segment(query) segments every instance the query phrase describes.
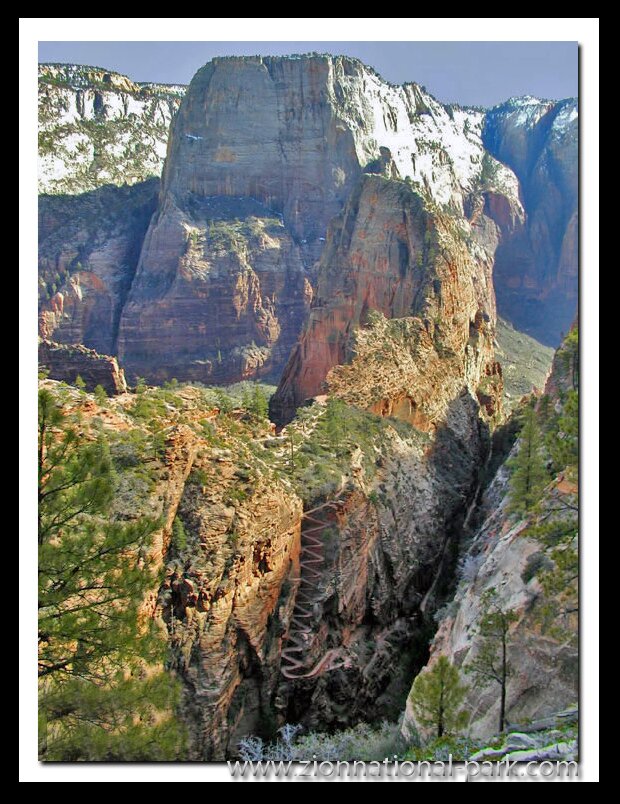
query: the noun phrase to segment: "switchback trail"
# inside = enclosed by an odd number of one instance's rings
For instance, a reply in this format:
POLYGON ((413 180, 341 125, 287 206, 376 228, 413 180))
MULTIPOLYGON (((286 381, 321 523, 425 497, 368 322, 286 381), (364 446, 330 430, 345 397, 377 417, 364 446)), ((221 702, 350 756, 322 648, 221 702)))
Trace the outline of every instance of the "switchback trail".
POLYGON ((341 503, 339 500, 325 503, 306 512, 302 516, 301 550, 299 586, 286 640, 286 646, 282 651, 282 660, 281 673, 287 680, 310 678, 329 668, 333 668, 339 653, 338 649, 329 649, 309 671, 306 667, 306 658, 313 643, 314 630, 312 626, 316 613, 315 607, 321 598, 320 581, 322 577, 321 566, 324 562, 324 531, 329 528, 331 523, 315 516, 321 512, 327 512, 338 507, 341 503))

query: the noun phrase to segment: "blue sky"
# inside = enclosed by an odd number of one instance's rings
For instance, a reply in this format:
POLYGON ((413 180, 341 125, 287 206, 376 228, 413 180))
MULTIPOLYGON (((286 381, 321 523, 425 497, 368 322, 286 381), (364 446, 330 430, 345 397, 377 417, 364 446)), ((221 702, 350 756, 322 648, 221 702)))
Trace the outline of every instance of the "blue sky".
POLYGON ((373 67, 386 79, 394 83, 413 81, 422 84, 441 101, 490 106, 513 96, 526 94, 553 99, 576 96, 578 91, 578 50, 576 42, 345 42, 164 42, 39 42, 39 62, 65 62, 100 66, 123 73, 135 80, 187 84, 198 68, 217 55, 277 55, 315 51, 356 56, 373 67))

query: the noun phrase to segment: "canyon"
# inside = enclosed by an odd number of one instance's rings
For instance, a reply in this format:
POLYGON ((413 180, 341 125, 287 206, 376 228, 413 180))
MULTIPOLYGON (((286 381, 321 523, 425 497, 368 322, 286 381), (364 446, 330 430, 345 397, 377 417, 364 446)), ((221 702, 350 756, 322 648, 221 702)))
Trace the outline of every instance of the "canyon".
MULTIPOLYGON (((427 669, 432 668, 440 656, 445 656, 457 667, 465 667, 475 661, 484 649, 484 639, 480 633, 480 624, 485 615, 485 594, 493 591, 498 609, 515 613, 508 637, 508 659, 510 667, 506 691, 509 722, 515 726, 547 717, 576 703, 579 684, 577 564, 578 560, 578 487, 576 463, 553 473, 544 491, 538 510, 528 515, 517 515, 511 508, 511 462, 520 447, 518 440, 485 489, 476 512, 476 523, 462 552, 461 565, 454 598, 438 615, 439 626, 431 644, 431 654, 427 669), (558 557, 556 549, 563 555, 565 569, 550 583, 558 557), (555 521, 559 531, 549 538, 542 523, 555 521)), ((542 395, 537 402, 539 415, 544 402, 562 417, 577 384, 579 356, 568 338, 557 351, 542 395)), ((469 684, 465 705, 470 713, 468 734, 485 738, 497 729, 498 695, 492 684, 469 684)), ((421 730, 409 699, 401 729, 409 737, 421 730)), ((561 439, 577 438, 577 431, 568 431, 565 419, 561 439)), ((570 331, 575 336, 578 327, 575 321, 570 331)))
POLYGON ((455 215, 469 239, 491 219, 498 228, 492 261, 500 313, 517 327, 554 347, 570 325, 576 308, 576 101, 545 102, 525 97, 486 111, 442 105, 416 83, 397 88, 351 57, 218 58, 201 68, 188 88, 138 85, 119 75, 89 68, 41 66, 40 79, 40 295, 41 336, 64 343, 76 343, 118 356, 131 381, 140 375, 157 382, 173 378, 223 384, 251 378, 278 379, 298 338, 316 290, 319 261, 324 257, 330 220, 341 214, 364 173, 377 174, 406 182, 424 199, 448 215, 455 215), (81 176, 80 159, 62 155, 66 131, 79 124, 92 124, 102 135, 101 145, 92 145, 81 176), (90 151, 113 154, 118 173, 98 168, 90 151), (133 160, 131 170, 109 142, 125 142, 133 160), (48 181, 50 150, 58 161, 56 183, 48 181), (58 223, 70 217, 85 220, 84 232, 58 223), (158 189, 152 176, 159 175, 167 142, 167 163, 158 189))
MULTIPOLYGON (((163 519, 151 559, 159 579, 148 602, 169 646, 169 667, 184 685, 180 712, 189 734, 188 759, 205 762, 235 756, 240 738, 252 733, 271 739, 283 723, 302 723, 307 730, 336 731, 357 723, 400 718, 413 678, 443 654, 459 666, 476 644, 469 633, 480 618, 479 591, 505 581, 504 597, 522 613, 525 652, 511 696, 515 717, 541 717, 575 700, 575 648, 540 638, 526 614, 536 578, 523 580, 523 568, 537 548, 507 512, 509 463, 516 439, 504 383, 498 314, 543 343, 557 346, 574 319, 577 301, 577 102, 520 98, 486 111, 441 104, 417 83, 394 87, 353 57, 312 56, 216 58, 198 71, 188 88, 142 85, 98 68, 40 67, 40 105, 45 113, 39 212, 39 362, 49 370, 48 389, 81 376, 88 392, 100 383, 111 396, 105 404, 82 392, 75 398, 87 423, 112 440, 134 431, 161 441, 148 494, 135 487, 120 490, 115 511, 154 509, 163 519), (234 383, 258 380, 276 383, 268 418, 234 393, 234 383), (454 588, 459 558, 483 555, 478 577, 454 588), (461 611, 437 625, 435 614, 455 596, 461 611), (118 159, 117 172, 96 158, 99 148, 118 159)), ((475 735, 492 735, 492 699, 471 694, 475 735)), ((408 706, 401 730, 412 742, 421 731, 408 706)), ((546 350, 536 374, 542 378, 552 350, 546 350)), ((545 394, 555 399, 558 380, 551 379, 545 394)))

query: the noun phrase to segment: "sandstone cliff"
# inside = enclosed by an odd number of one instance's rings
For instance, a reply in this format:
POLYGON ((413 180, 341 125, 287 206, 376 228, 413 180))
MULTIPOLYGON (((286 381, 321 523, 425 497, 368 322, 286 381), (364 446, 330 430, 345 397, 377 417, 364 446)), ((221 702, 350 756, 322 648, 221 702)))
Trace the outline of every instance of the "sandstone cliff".
MULTIPOLYGON (((93 285, 94 276, 81 276, 66 286, 66 259, 43 243, 40 271, 50 297, 61 290, 73 324, 55 333, 57 317, 53 315, 42 335, 119 354, 131 376, 144 375, 156 381, 173 377, 218 382, 279 375, 305 319, 330 220, 341 213, 363 172, 407 180, 424 201, 449 214, 467 218, 473 235, 490 255, 497 248, 495 274, 501 310, 516 325, 551 343, 573 318, 576 296, 576 111, 572 102, 548 103, 522 98, 486 112, 441 105, 417 84, 393 87, 356 59, 314 55, 295 57, 214 59, 196 74, 178 117, 174 117, 185 88, 135 84, 125 77, 99 69, 64 65, 40 66, 41 190, 50 193, 82 192, 106 183, 133 183, 160 172, 170 121, 174 118, 159 208, 145 240, 141 221, 132 238, 132 258, 128 261, 116 235, 98 244, 117 279, 123 290, 121 300, 93 285), (82 323, 80 293, 88 298, 88 315, 96 324, 82 323), (135 249, 143 252, 135 279, 135 249), (120 314, 132 285, 125 315, 120 314)), ((97 201, 100 230, 105 230, 109 202, 114 227, 119 227, 112 193, 97 201)), ((81 236, 67 230, 65 248, 70 251, 81 236)), ((72 253, 68 262, 85 262, 72 253)))
POLYGON ((120 321, 118 355, 131 374, 140 374, 157 383, 171 377, 213 383, 229 382, 247 378, 277 375, 296 339, 299 325, 312 298, 312 291, 305 274, 299 250, 279 218, 261 205, 248 199, 201 199, 192 204, 189 211, 182 211, 169 199, 155 217, 145 240, 138 270, 120 321))
POLYGON ((104 438, 118 479, 109 516, 126 520, 142 516, 159 518, 160 524, 149 552, 140 558, 154 580, 143 606, 144 614, 158 621, 160 638, 170 646, 168 668, 182 680, 184 693, 179 713, 188 731, 188 759, 204 761, 234 755, 237 740, 249 731, 274 730, 273 709, 279 675, 279 658, 283 635, 290 618, 298 582, 302 502, 287 479, 279 474, 268 445, 272 430, 270 423, 238 408, 225 413, 213 406, 213 397, 189 386, 168 390, 143 388, 140 393, 120 393, 100 404, 89 394, 47 379, 42 382, 68 410, 79 414, 82 436, 104 438))
POLYGON ((342 214, 332 224, 320 266, 317 293, 300 341, 293 351, 271 407, 276 420, 287 421, 304 401, 328 389, 348 402, 384 415, 395 415, 427 431, 441 422, 451 401, 466 387, 475 394, 486 365, 492 362, 495 319, 495 303, 491 276, 493 247, 497 241, 497 227, 484 215, 484 223, 494 229, 496 237, 490 237, 485 225, 484 239, 490 250, 480 247, 474 226, 464 217, 432 210, 408 183, 368 175, 362 178, 342 214))
POLYGON ((178 107, 186 87, 170 85, 137 84, 125 76, 101 68, 61 64, 41 64, 39 68, 38 95, 39 139, 38 153, 39 193, 74 194, 95 189, 105 184, 132 184, 160 174, 165 155, 170 122, 178 107))
POLYGON ((489 447, 488 429, 478 415, 478 404, 467 391, 453 400, 441 426, 431 436, 402 421, 363 412, 331 398, 325 408, 319 401, 284 429, 284 441, 294 443, 293 479, 304 502, 301 537, 301 582, 282 653, 278 713, 282 721, 299 722, 317 730, 342 728, 361 721, 376 722, 384 718, 396 719, 406 697, 409 676, 424 663, 434 608, 450 573, 458 534, 477 485, 477 467, 483 464, 489 447))
POLYGON ((77 376, 81 377, 88 391, 93 391, 98 384, 109 394, 120 394, 128 391, 123 370, 119 368, 116 358, 101 354, 80 345, 63 345, 40 339, 38 350, 38 363, 40 368, 45 370, 50 379, 63 381, 70 384, 75 383, 77 376))
POLYGON ((184 713, 191 733, 190 758, 201 760, 220 759, 235 754, 237 741, 249 732, 269 733, 275 726, 274 707, 283 634, 291 615, 299 566, 301 501, 285 483, 278 482, 268 468, 254 457, 242 439, 231 439, 225 447, 202 452, 196 461, 184 490, 178 514, 187 542, 173 544, 160 594, 160 605, 171 636, 172 665, 183 678, 186 690, 184 713))
MULTIPOLYGON (((278 435, 261 415, 234 405, 224 394, 185 386, 121 394, 102 409, 88 397, 83 409, 115 440, 116 460, 148 469, 119 491, 115 511, 154 511, 163 521, 151 560, 164 576, 147 603, 168 634, 172 666, 184 681, 183 718, 189 727, 191 759, 220 759, 235 754, 238 737, 255 732, 271 737, 279 724, 299 721, 318 729, 344 727, 362 720, 395 717, 404 705, 409 683, 427 660, 435 610, 448 591, 463 533, 469 530, 490 450, 490 430, 502 417, 503 376, 496 358, 496 309, 492 276, 496 256, 523 242, 547 220, 556 232, 555 201, 526 193, 507 163, 524 148, 513 169, 541 184, 552 144, 531 139, 502 134, 492 156, 483 147, 484 114, 441 105, 416 84, 393 88, 354 58, 316 57, 216 59, 197 72, 174 121, 159 197, 157 182, 97 190, 74 199, 46 197, 41 206, 41 335, 54 341, 77 342, 117 355, 131 378, 197 380, 211 384, 283 374, 271 411, 284 428, 278 435)), ((506 475, 501 472, 485 498, 487 517, 469 548, 479 570, 456 594, 462 610, 444 621, 433 650, 459 660, 476 646, 469 633, 479 618, 478 592, 496 585, 519 612, 524 645, 521 681, 531 673, 533 693, 516 681, 510 698, 516 716, 540 713, 543 677, 555 661, 561 663, 550 697, 552 705, 569 695, 575 655, 571 644, 559 649, 554 636, 536 634, 530 603, 539 592, 529 559, 540 551, 505 512, 506 475)), ((492 714, 490 697, 471 695, 480 734, 492 714)), ((95 81, 134 94, 121 80, 102 74, 95 81)))
MULTIPOLYGON (((494 360, 495 304, 491 278, 493 251, 502 235, 500 227, 480 208, 472 221, 457 209, 440 209, 403 180, 368 174, 361 177, 341 215, 332 221, 320 265, 317 292, 306 324, 270 406, 278 421, 287 423, 303 403, 314 397, 319 401, 284 428, 285 436, 292 439, 328 392, 327 411, 322 417, 329 439, 300 448, 318 457, 301 472, 299 490, 307 504, 302 529, 302 587, 283 654, 282 712, 317 728, 345 726, 367 718, 395 717, 399 701, 404 700, 407 670, 420 665, 432 622, 430 617, 450 570, 461 526, 474 499, 489 446, 489 424, 501 417, 502 369, 494 360), (350 460, 325 478, 320 466, 334 452, 350 460), (337 423, 329 424, 332 409, 341 410, 337 423), (355 426, 361 416, 367 435, 355 426)), ((514 204, 515 219, 520 219, 521 207, 514 204)))
POLYGON ((330 219, 340 214, 364 172, 408 180, 420 197, 446 214, 462 217, 469 208, 480 240, 492 252, 491 242, 523 218, 516 177, 485 153, 482 143, 483 114, 444 107, 415 84, 393 88, 355 58, 318 56, 215 59, 195 74, 172 128, 159 205, 145 240, 136 276, 120 323, 118 351, 127 371, 156 379, 170 375, 173 355, 178 378, 227 381, 279 373, 303 323, 330 219), (486 164, 492 163, 501 181, 484 183, 486 164), (222 238, 226 237, 225 256, 222 261, 222 238), (492 212, 483 215, 485 202, 492 212))
MULTIPOLYGON (((506 689, 506 716, 509 725, 550 716, 575 704, 578 699, 579 664, 578 659, 578 490, 577 469, 578 409, 574 384, 577 356, 574 337, 569 336, 556 354, 553 369, 537 406, 538 425, 546 435, 544 450, 550 474, 538 504, 526 513, 515 511, 512 501, 511 475, 514 471, 514 458, 523 443, 519 439, 484 494, 476 515, 480 524, 461 556, 459 581, 454 598, 438 613, 439 628, 433 640, 428 668, 441 656, 446 656, 456 666, 465 672, 486 648, 480 625, 486 612, 484 595, 493 592, 497 609, 515 614, 507 636, 508 677, 506 689)), ((499 689, 496 683, 475 683, 464 673, 461 680, 469 685, 464 705, 469 715, 468 735, 485 740, 498 732, 499 689)), ((408 699, 402 732, 410 741, 427 736, 416 721, 413 707, 408 699)))
POLYGON ((130 187, 107 186, 75 196, 39 196, 39 333, 42 337, 63 343, 80 344, 106 354, 115 355, 119 319, 134 275, 143 238, 156 204, 159 183, 156 178, 130 187))
POLYGON ((554 102, 525 97, 513 99, 488 111, 485 117, 483 141, 489 152, 512 169, 519 178, 523 202, 527 212, 527 223, 499 247, 496 258, 495 283, 500 313, 510 320, 516 328, 525 331, 548 345, 557 346, 563 334, 567 332, 576 312, 578 287, 578 107, 576 98, 554 102))

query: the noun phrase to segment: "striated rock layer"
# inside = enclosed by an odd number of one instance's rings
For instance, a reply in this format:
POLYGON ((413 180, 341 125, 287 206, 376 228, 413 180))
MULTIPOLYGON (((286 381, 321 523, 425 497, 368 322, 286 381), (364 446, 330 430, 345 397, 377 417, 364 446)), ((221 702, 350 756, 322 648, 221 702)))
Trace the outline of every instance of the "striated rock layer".
POLYGON ((486 112, 483 139, 485 146, 496 158, 510 167, 518 176, 527 217, 525 225, 499 247, 496 257, 495 283, 500 313, 520 329, 548 345, 557 346, 563 334, 567 332, 576 312, 578 291, 578 104, 576 99, 554 102, 525 97, 513 99, 486 112))
POLYGON ((330 220, 341 212, 364 172, 408 181, 422 198, 450 215, 463 216, 467 207, 487 222, 496 217, 500 229, 513 227, 523 216, 515 175, 486 154, 482 143, 483 114, 443 106, 415 84, 394 88, 356 59, 316 55, 299 57, 214 59, 195 75, 172 127, 159 205, 146 237, 135 278, 119 324, 118 354, 129 372, 157 380, 167 377, 222 382, 280 373, 304 319, 330 220), (495 185, 485 179, 485 165, 492 164, 499 179, 495 185))
POLYGON ((80 344, 106 354, 116 354, 116 343, 119 320, 135 271, 143 238, 156 205, 159 183, 156 178, 130 187, 105 187, 75 196, 39 196, 39 335, 61 343, 80 344))
POLYGON ((39 366, 47 371, 50 379, 59 380, 69 383, 75 383, 77 376, 81 377, 88 391, 92 391, 100 384, 108 394, 121 394, 126 392, 127 388, 123 370, 119 368, 116 358, 107 355, 103 355, 79 345, 63 345, 40 339, 38 350, 38 360, 39 366))
POLYGON ((320 266, 318 288, 306 326, 290 359, 271 406, 276 421, 286 422, 305 400, 324 392, 326 388, 348 402, 384 415, 399 417, 424 430, 433 430, 443 419, 450 403, 465 387, 474 393, 493 356, 492 345, 495 321, 495 303, 491 277, 493 249, 498 239, 498 227, 483 215, 484 226, 477 227, 464 219, 428 209, 421 197, 405 182, 389 180, 374 175, 362 177, 342 214, 333 222, 320 266), (467 232, 472 244, 468 250, 462 237, 467 232))
POLYGON ((138 270, 119 326, 118 355, 131 375, 140 374, 158 383, 170 377, 216 383, 273 375, 283 365, 297 336, 298 328, 313 293, 306 278, 299 250, 280 220, 256 201, 203 200, 194 202, 189 211, 182 211, 169 200, 155 217, 146 238, 138 270))

